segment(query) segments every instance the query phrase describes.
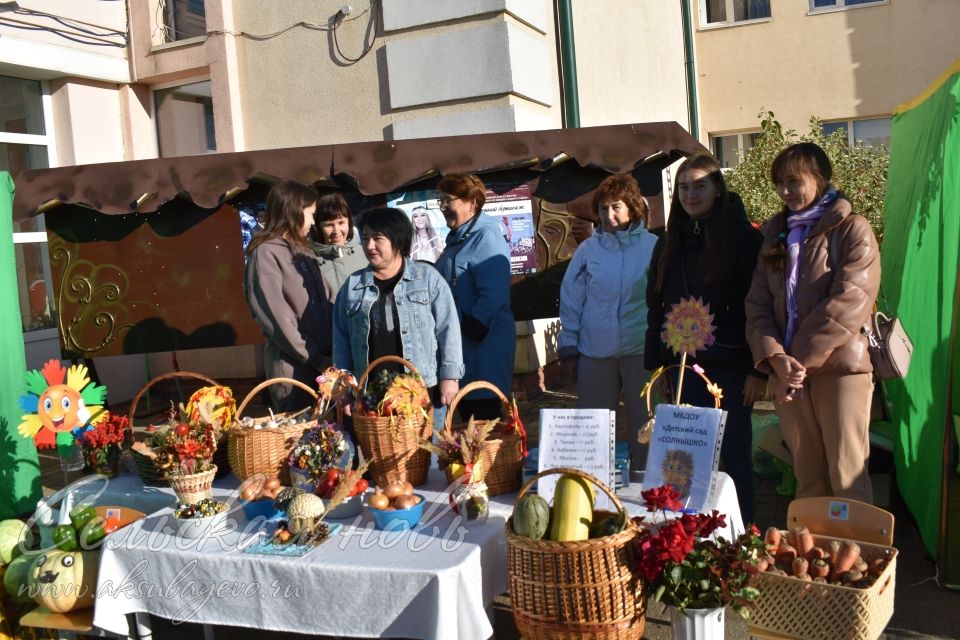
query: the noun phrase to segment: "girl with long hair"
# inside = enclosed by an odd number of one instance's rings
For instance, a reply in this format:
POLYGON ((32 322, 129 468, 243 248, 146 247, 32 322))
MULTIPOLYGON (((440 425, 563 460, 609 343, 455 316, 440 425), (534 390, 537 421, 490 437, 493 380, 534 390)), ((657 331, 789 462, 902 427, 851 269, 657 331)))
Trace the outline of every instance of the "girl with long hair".
MULTIPOLYGON (((644 351, 646 368, 650 369, 678 363, 680 359, 661 340, 660 334, 667 312, 683 298, 699 298, 708 305, 713 318, 715 342, 687 360, 703 366, 708 376, 723 389, 722 407, 728 415, 721 447, 721 462, 736 485, 741 512, 745 522, 753 520, 754 486, 752 472, 752 404, 764 396, 767 376, 754 368, 745 336, 744 302, 755 266, 762 238, 749 222, 740 198, 728 191, 718 161, 707 153, 688 158, 678 169, 666 233, 657 243, 652 259, 647 288, 648 320, 644 351)), ((682 402, 697 406, 713 406, 713 399, 701 378, 694 375, 685 377, 682 402)))
POLYGON ((426 208, 419 205, 412 210, 411 217, 414 229, 414 236, 411 251, 411 259, 427 261, 433 263, 439 258, 444 248, 444 241, 433 227, 426 208))
MULTIPOLYGON (((264 367, 268 378, 286 377, 294 379, 313 387, 317 376, 330 365, 332 350, 332 333, 329 289, 320 271, 307 235, 314 223, 318 194, 314 188, 294 181, 284 181, 275 185, 268 194, 264 228, 250 242, 244 276, 244 293, 251 312, 266 339, 264 350, 264 367)), ((272 402, 278 411, 296 410, 311 404, 312 400, 306 393, 291 385, 272 385, 269 389, 272 402)))

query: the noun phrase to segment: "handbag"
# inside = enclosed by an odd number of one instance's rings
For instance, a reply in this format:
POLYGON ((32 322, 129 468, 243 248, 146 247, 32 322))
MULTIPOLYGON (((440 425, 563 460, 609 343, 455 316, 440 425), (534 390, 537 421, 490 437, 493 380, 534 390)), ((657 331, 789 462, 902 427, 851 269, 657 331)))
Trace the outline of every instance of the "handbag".
POLYGON ((913 345, 897 316, 888 316, 881 312, 874 312, 866 325, 861 329, 868 341, 868 349, 875 375, 879 380, 898 379, 904 379, 908 372, 913 349, 913 345))

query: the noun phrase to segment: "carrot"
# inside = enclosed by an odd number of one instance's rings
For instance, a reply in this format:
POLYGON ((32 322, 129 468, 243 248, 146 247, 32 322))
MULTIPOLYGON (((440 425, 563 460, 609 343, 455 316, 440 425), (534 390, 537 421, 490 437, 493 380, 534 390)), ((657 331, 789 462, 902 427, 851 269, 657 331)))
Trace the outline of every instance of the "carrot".
POLYGON ((823 559, 818 558, 812 561, 809 568, 809 573, 815 578, 826 578, 830 572, 830 565, 823 559))
POLYGON ((887 565, 887 561, 883 558, 876 558, 869 563, 868 570, 868 574, 874 577, 879 577, 883 572, 887 565))
POLYGON ((778 563, 786 565, 787 567, 791 566, 793 562, 797 557, 797 550, 786 542, 781 542, 779 549, 775 556, 778 563))
POLYGON ((854 570, 850 570, 843 573, 841 577, 841 581, 845 584, 852 584, 860 581, 864 576, 858 571, 854 570))
POLYGON ((827 551, 822 548, 814 546, 804 555, 808 560, 812 562, 818 559, 825 559, 829 557, 827 551))
POLYGON ((776 527, 770 527, 765 531, 764 541, 767 551, 772 555, 776 555, 778 549, 781 542, 782 536, 781 531, 776 527))
POLYGON ((816 583, 828 584, 826 578, 822 577, 813 577, 812 581, 816 583))
POLYGON ((743 562, 742 567, 745 572, 751 575, 755 575, 766 571, 769 565, 762 557, 754 560, 747 560, 743 562))
POLYGON ((797 533, 797 528, 789 528, 786 534, 786 542, 795 548, 798 548, 797 533))
POLYGON ((856 560, 860 555, 860 548, 857 543, 850 541, 845 541, 840 544, 839 550, 834 558, 833 567, 833 576, 837 577, 851 570, 856 560))
POLYGON ((860 558, 859 556, 852 567, 863 574, 867 574, 868 570, 868 565, 861 555, 860 558))
POLYGON ((767 573, 772 573, 770 574, 786 577, 788 574, 783 570, 779 568, 775 567, 768 569, 767 573))
POLYGON ((807 574, 802 574, 800 575, 794 576, 794 577, 803 581, 812 581, 811 575, 807 574))
POLYGON ((808 574, 809 564, 808 559, 798 556, 794 560, 792 564, 792 571, 793 575, 798 577, 804 575, 808 574))
POLYGON ((828 543, 828 547, 827 551, 829 559, 831 563, 835 562, 839 553, 840 547, 840 542, 836 540, 832 540, 828 543))
POLYGON ((808 528, 804 526, 796 529, 795 536, 797 541, 796 546, 799 555, 806 557, 807 555, 814 546, 814 539, 808 528))

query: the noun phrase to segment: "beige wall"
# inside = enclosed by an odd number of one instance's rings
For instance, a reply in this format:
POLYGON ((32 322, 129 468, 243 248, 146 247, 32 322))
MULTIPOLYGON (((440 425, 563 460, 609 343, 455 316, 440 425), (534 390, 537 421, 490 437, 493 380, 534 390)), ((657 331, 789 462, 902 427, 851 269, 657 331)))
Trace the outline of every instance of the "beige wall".
MULTIPOLYGON (((112 2, 104 2, 100 0, 18 0, 17 4, 20 8, 33 10, 85 22, 100 27, 125 33, 127 29, 125 3, 116 1, 112 2)), ((0 26, 0 38, 8 37, 42 43, 84 52, 91 52, 101 55, 124 58, 126 53, 125 48, 82 44, 67 39, 45 30, 24 29, 5 24, 0 26)), ((2 16, 9 20, 21 21, 30 25, 73 31, 70 27, 45 17, 4 12, 2 16)), ((116 42, 123 42, 118 38, 104 38, 116 42)), ((24 60, 25 66, 30 64, 29 60, 24 60)))
POLYGON ((686 128, 688 124, 681 11, 679 2, 664 2, 660 0, 573 0, 574 35, 576 46, 581 125, 586 126, 661 121, 676 121, 686 128))
MULTIPOLYGON (((781 124, 804 131, 811 116, 834 120, 889 115, 897 104, 912 98, 934 80, 959 56, 957 26, 960 22, 960 2, 953 0, 892 0, 886 4, 808 15, 808 0, 775 0, 771 20, 721 28, 700 29, 695 33, 696 57, 702 140, 709 134, 759 129, 758 111, 773 110, 781 124)), ((693 0, 696 27, 699 15, 698 0, 693 0)))
POLYGON ((54 120, 53 129, 55 133, 57 155, 56 166, 62 166, 119 161, 124 159, 123 139, 121 134, 122 122, 118 86, 74 78, 55 80, 50 82, 54 120))

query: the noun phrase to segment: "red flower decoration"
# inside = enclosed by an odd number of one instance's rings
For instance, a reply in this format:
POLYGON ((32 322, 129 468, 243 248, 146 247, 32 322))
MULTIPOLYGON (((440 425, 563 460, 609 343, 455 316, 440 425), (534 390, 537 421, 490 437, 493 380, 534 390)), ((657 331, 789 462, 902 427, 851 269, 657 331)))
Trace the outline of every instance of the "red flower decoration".
POLYGON ((647 510, 652 511, 666 510, 679 511, 683 509, 683 504, 679 501, 680 494, 676 489, 669 485, 665 485, 660 487, 641 492, 641 495, 644 500, 647 510))

